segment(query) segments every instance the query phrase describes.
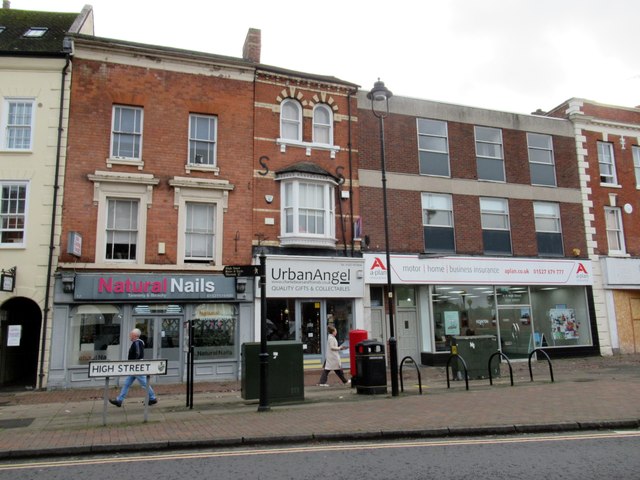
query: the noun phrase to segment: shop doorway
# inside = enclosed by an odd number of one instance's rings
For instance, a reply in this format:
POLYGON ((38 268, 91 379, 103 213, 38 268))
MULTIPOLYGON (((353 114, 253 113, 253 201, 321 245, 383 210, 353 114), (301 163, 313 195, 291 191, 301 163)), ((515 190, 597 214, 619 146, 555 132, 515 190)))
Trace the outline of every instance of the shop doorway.
POLYGON ((414 287, 404 286, 395 286, 396 314, 395 331, 397 339, 397 359, 399 363, 404 358, 408 356, 418 363, 420 358, 418 345, 417 310, 416 293, 414 287))
POLYGON ((528 358, 529 353, 534 349, 536 344, 533 333, 534 331, 531 316, 531 309, 529 305, 523 306, 501 307, 498 310, 499 326, 499 339, 502 352, 511 359, 519 359, 528 358))
MULTIPOLYGON (((267 306, 267 341, 290 340, 301 341, 303 348, 305 366, 309 368, 319 368, 324 357, 327 340, 327 326, 332 325, 336 328, 338 344, 342 344, 349 341, 349 332, 353 327, 352 300, 336 299, 269 299, 267 306)), ((348 349, 340 353, 344 362, 348 365, 348 349)))
MULTIPOLYGON (((168 359, 168 366, 167 375, 154 380, 155 381, 167 379, 170 382, 175 382, 176 378, 181 379, 182 375, 181 347, 180 342, 180 332, 183 320, 183 315, 152 315, 136 316, 133 325, 141 331, 141 338, 145 343, 145 358, 150 359, 168 359)), ((137 310, 145 307, 136 307, 137 310)))
POLYGON ((42 314, 38 305, 30 299, 22 297, 14 297, 3 304, 0 308, 0 388, 35 388, 37 380, 39 344, 41 331, 42 314))

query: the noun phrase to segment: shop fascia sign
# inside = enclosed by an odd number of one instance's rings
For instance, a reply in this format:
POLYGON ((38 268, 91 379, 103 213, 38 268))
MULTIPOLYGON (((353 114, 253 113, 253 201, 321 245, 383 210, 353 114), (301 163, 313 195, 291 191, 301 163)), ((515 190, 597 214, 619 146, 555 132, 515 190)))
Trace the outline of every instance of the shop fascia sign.
MULTIPOLYGON (((421 258, 415 255, 390 255, 392 282, 398 284, 479 284, 494 285, 498 284, 511 285, 592 285, 592 266, 590 260, 550 259, 520 259, 460 257, 421 258)), ((365 254, 365 282, 369 284, 384 284, 387 280, 386 255, 382 254, 365 254)))
POLYGON ((293 297, 302 298, 349 297, 353 298, 362 297, 364 293, 364 268, 362 259, 350 259, 344 258, 336 259, 301 257, 271 257, 266 258, 266 290, 268 298, 278 297, 282 298, 293 297))
POLYGON ((221 276, 207 275, 177 275, 133 274, 129 275, 89 274, 77 274, 75 280, 74 300, 140 300, 183 299, 235 299, 235 279, 227 279, 221 276))

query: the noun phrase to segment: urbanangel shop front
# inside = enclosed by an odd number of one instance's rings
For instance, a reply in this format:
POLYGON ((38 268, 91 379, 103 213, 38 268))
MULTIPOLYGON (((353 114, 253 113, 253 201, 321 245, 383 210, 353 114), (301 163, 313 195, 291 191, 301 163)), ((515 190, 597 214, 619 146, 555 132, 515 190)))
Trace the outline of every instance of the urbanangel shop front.
POLYGON ((237 379, 240 371, 240 344, 254 339, 253 322, 253 282, 211 274, 148 274, 76 273, 64 272, 56 279, 54 312, 48 387, 61 388, 88 386, 97 381, 88 377, 88 363, 94 360, 126 360, 129 347, 128 333, 134 328, 139 328, 146 346, 145 358, 168 359, 168 374, 153 381, 173 383, 182 382, 186 375, 185 361, 188 344, 188 321, 193 319, 194 331, 195 380, 214 380, 237 379))

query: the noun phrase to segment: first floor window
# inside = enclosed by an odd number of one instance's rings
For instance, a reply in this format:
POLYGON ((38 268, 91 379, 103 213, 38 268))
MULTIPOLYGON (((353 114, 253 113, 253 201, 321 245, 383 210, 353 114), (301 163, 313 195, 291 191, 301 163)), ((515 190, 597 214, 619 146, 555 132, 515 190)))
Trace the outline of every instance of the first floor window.
POLYGON ((216 213, 214 204, 187 202, 186 207, 185 255, 185 261, 190 262, 208 262, 214 260, 216 213))
POLYGON ((281 243, 290 245, 300 241, 305 244, 324 245, 335 245, 334 184, 326 181, 318 181, 294 180, 283 180, 282 189, 282 220, 281 230, 282 234, 281 243))
POLYGON ((611 207, 605 207, 605 218, 608 247, 608 252, 611 254, 625 254, 625 249, 621 212, 619 208, 611 207))
POLYGON ((633 146, 632 149, 635 175, 636 185, 637 188, 640 188, 640 147, 638 146, 633 146))
POLYGON ((25 239, 26 215, 27 189, 27 184, 22 182, 18 183, 8 183, 2 182, 0 185, 1 190, 0 209, 0 246, 11 246, 16 247, 24 245, 25 239))
POLYGON ((12 150, 30 150, 32 146, 33 114, 34 99, 6 99, 4 103, 3 125, 4 135, 2 148, 12 150))
POLYGON ((136 260, 138 237, 138 200, 131 199, 109 198, 107 202, 106 252, 104 257, 109 260, 136 260))
POLYGON ((511 245, 509 216, 507 200, 495 198, 480 198, 481 221, 483 238, 484 253, 491 254, 512 254, 511 245))
POLYGON ((451 252, 455 251, 453 217, 452 200, 451 195, 444 194, 422 193, 422 200, 423 223, 424 235, 424 245, 425 251, 434 251, 451 252))
POLYGON ((541 202, 534 202, 534 212, 538 251, 539 255, 553 255, 562 256, 564 251, 563 246, 561 229, 559 205, 555 203, 541 202))

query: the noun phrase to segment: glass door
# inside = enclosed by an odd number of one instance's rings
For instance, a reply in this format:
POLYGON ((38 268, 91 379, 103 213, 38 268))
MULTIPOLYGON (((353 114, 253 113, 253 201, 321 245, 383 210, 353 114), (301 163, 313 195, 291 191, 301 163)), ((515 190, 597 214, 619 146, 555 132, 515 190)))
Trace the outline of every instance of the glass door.
POLYGON ((521 359, 528 358, 528 354, 534 349, 533 330, 531 319, 531 310, 529 306, 513 306, 511 307, 500 307, 498 310, 499 332, 499 336, 501 351, 511 359, 521 359))
POLYGON ((303 344, 303 353, 306 355, 321 355, 323 329, 321 319, 321 309, 322 303, 319 301, 302 301, 300 311, 301 319, 300 323, 301 333, 301 341, 303 344))
POLYGON ((141 338, 145 344, 145 359, 164 359, 168 360, 167 369, 168 370, 167 377, 180 376, 181 369, 180 342, 180 328, 182 317, 138 317, 135 321, 135 327, 141 330, 141 338))

